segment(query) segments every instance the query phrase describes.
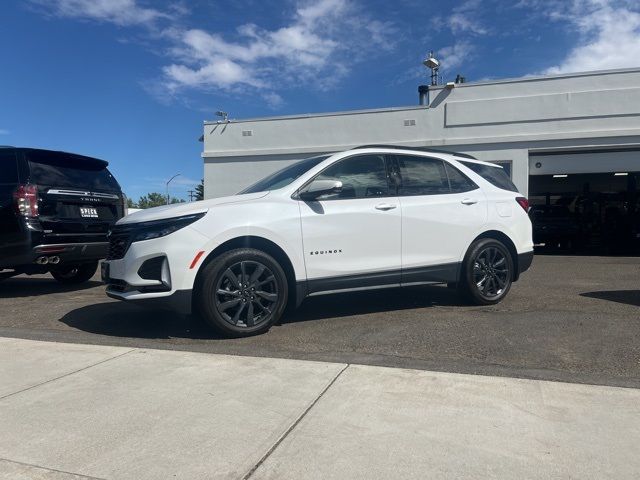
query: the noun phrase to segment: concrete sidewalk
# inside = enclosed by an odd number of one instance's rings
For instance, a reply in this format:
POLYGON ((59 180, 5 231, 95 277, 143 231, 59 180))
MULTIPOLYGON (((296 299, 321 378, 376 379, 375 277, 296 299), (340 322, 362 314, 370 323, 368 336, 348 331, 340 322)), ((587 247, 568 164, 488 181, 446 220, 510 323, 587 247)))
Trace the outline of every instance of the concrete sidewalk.
POLYGON ((0 338, 0 479, 222 479, 389 479, 393 478, 440 479, 556 479, 640 479, 640 390, 352 365, 44 342, 0 338))

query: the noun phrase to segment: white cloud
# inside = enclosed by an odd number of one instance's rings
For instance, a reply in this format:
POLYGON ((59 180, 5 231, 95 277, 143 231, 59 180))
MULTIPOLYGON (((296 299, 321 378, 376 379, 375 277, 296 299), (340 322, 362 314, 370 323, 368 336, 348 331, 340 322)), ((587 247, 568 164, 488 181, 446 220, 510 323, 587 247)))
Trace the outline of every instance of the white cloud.
POLYGON ((453 34, 468 33, 479 35, 485 35, 489 33, 489 29, 482 24, 478 18, 479 16, 480 10, 483 6, 480 0, 467 0, 457 7, 453 9, 452 13, 446 20, 447 25, 453 34))
MULTIPOLYGON (((32 3, 41 7, 55 16, 85 19, 113 23, 120 26, 145 25, 151 25, 159 19, 170 19, 170 15, 155 9, 140 6, 136 0, 31 0, 32 3)), ((175 11, 180 12, 182 7, 178 5, 175 11)))
POLYGON ((640 12, 638 12, 638 3, 633 3, 622 0, 576 0, 567 7, 560 6, 548 12, 549 17, 555 20, 568 22, 580 35, 581 39, 560 64, 547 68, 544 73, 557 74, 584 71, 610 69, 640 66, 640 12))
POLYGON ((464 65, 466 61, 473 57, 475 50, 475 46, 468 41, 464 40, 457 42, 453 45, 442 48, 437 52, 444 68, 446 68, 452 74, 451 70, 458 68, 464 65))
POLYGON ((307 84, 314 89, 329 89, 346 76, 354 64, 367 58, 371 52, 392 50, 396 32, 389 22, 374 19, 357 0, 294 0, 294 11, 279 28, 268 29, 254 24, 239 25, 235 34, 185 27, 186 10, 181 2, 162 10, 149 7, 145 0, 29 0, 50 15, 112 23, 122 27, 145 26, 153 29, 153 40, 162 42, 168 61, 162 68, 160 78, 144 83, 144 88, 162 101, 169 101, 180 97, 183 92, 193 91, 244 93, 247 88, 261 90, 258 94, 271 109, 282 105, 284 101, 278 91, 307 84))
POLYGON ((448 77, 457 69, 463 66, 475 56, 477 38, 494 34, 491 30, 483 24, 481 18, 486 9, 496 8, 486 0, 466 0, 452 9, 448 16, 436 16, 433 23, 438 31, 443 28, 447 28, 455 39, 453 44, 442 47, 437 50, 437 57, 441 63, 440 74, 448 77))
POLYGON ((187 89, 216 90, 232 90, 239 86, 244 85, 265 90, 263 97, 270 106, 275 107, 282 103, 282 98, 274 92, 284 87, 296 86, 308 82, 316 88, 326 89, 333 85, 348 73, 351 65, 363 58, 365 53, 377 49, 391 49, 390 35, 393 31, 390 24, 372 19, 349 0, 320 0, 313 3, 306 3, 299 5, 290 21, 280 28, 271 30, 261 28, 254 24, 245 24, 237 28, 237 38, 229 41, 219 33, 195 29, 166 32, 173 39, 174 45, 169 52, 176 61, 163 69, 164 76, 162 83, 171 94, 187 89))
POLYGON ((265 101, 270 108, 274 109, 278 108, 284 104, 284 99, 278 94, 274 92, 267 92, 262 95, 265 101))

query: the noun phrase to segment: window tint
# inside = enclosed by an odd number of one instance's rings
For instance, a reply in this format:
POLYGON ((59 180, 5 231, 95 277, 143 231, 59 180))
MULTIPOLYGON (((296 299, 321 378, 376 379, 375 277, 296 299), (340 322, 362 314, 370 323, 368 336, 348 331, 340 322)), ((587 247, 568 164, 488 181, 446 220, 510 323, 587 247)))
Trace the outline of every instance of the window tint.
POLYGON ((512 179, 512 161, 494 161, 490 162, 493 163, 502 167, 509 178, 512 179))
POLYGON ((54 152, 33 152, 29 154, 30 182, 52 187, 83 189, 102 191, 120 191, 118 184, 106 167, 104 162, 89 158, 54 152))
POLYGON ((324 195, 318 200, 347 199, 388 196, 389 190, 384 158, 382 155, 362 155, 339 161, 329 167, 315 178, 319 180, 338 180, 342 182, 343 186, 342 191, 336 194, 324 195))
POLYGON ((477 189, 478 187, 474 182, 456 168, 449 164, 445 163, 447 173, 449 181, 451 193, 461 193, 471 191, 477 189))
POLYGON ((422 157, 404 156, 397 156, 399 167, 401 180, 401 184, 398 190, 398 195, 423 195, 446 194, 450 193, 450 189, 444 162, 440 160, 422 157))
POLYGON ((15 153, 11 152, 0 152, 0 183, 5 184, 18 184, 18 174, 17 163, 15 153))
POLYGON ((513 183, 502 167, 497 167, 464 161, 460 162, 495 186, 502 189, 514 192, 518 192, 517 188, 513 183))
POLYGON ((285 187, 305 173, 329 157, 329 155, 323 155, 309 158, 299 161, 280 170, 259 181, 253 185, 240 192, 240 194, 253 193, 274 190, 285 187))

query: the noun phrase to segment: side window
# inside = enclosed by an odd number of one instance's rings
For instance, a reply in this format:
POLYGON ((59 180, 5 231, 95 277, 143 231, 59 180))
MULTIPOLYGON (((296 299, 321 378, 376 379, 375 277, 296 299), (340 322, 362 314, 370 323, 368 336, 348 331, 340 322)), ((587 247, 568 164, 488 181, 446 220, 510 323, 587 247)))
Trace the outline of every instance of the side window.
POLYGON ((0 184, 18 184, 18 174, 17 163, 15 153, 11 152, 4 152, 0 151, 0 184))
POLYGON ((319 180, 339 180, 344 184, 341 193, 321 196, 318 200, 351 199, 359 198, 378 197, 389 195, 389 188, 386 171, 384 156, 380 155, 361 155, 342 160, 330 166, 315 178, 319 180))
POLYGON ((445 163, 447 173, 449 181, 451 193, 461 193, 471 191, 479 188, 474 182, 452 165, 445 163))
POLYGON ((450 193, 449 183, 443 160, 421 157, 400 155, 396 157, 398 161, 401 183, 398 189, 398 194, 406 196, 425 195, 446 194, 450 193))
POLYGON ((502 160, 498 161, 491 161, 491 163, 502 166, 504 171, 511 180, 512 178, 512 161, 508 160, 502 160))

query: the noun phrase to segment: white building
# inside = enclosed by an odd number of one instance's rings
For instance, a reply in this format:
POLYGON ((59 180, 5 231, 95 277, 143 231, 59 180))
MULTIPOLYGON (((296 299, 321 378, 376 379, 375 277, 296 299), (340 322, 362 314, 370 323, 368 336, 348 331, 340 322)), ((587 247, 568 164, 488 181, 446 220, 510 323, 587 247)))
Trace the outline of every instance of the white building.
POLYGON ((272 172, 304 157, 370 144, 389 144, 438 148, 472 154, 479 159, 502 163, 520 190, 536 204, 571 204, 579 195, 588 194, 592 199, 598 192, 609 197, 598 199, 601 218, 605 209, 630 209, 634 216, 640 209, 636 186, 640 181, 640 161, 640 68, 514 79, 431 87, 429 105, 318 114, 308 114, 232 121, 228 123, 204 122, 204 151, 205 197, 210 198, 234 193, 272 172))

